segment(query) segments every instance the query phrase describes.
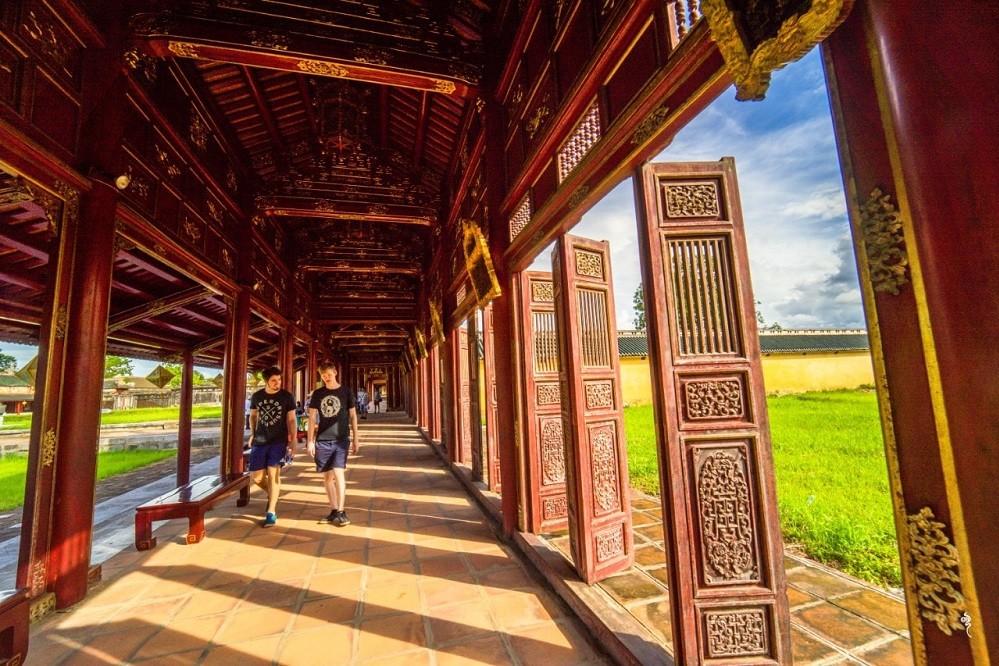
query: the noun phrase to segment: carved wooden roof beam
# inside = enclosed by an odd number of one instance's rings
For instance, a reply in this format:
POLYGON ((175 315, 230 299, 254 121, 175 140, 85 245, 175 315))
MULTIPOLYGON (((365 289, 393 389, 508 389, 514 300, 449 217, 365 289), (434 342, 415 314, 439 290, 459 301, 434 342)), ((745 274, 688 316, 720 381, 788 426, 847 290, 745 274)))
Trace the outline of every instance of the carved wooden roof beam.
POLYGON ((174 309, 202 299, 209 290, 199 286, 178 292, 169 296, 117 313, 109 319, 108 332, 111 333, 148 318, 152 318, 174 309))
MULTIPOLYGON (((325 12, 285 5, 284 16, 277 17, 248 5, 240 8, 206 7, 197 9, 183 8, 138 15, 132 21, 133 34, 152 54, 162 57, 208 59, 236 64, 405 87, 467 98, 476 94, 481 74, 481 50, 477 44, 462 40, 442 26, 427 30, 402 16, 380 21, 360 13, 351 15, 331 9, 325 12), (296 10, 312 13, 295 16, 296 10)), ((385 3, 394 6, 385 11, 401 12, 403 3, 385 3)), ((427 24, 429 19, 422 15, 419 20, 427 24)))

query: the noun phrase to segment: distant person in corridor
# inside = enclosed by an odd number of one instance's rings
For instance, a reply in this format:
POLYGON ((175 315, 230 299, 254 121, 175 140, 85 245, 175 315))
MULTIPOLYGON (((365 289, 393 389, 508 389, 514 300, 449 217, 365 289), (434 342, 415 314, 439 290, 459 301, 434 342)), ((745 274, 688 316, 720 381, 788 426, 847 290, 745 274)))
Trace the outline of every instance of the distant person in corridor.
POLYGON ((348 453, 357 453, 359 447, 357 405, 354 391, 338 381, 336 368, 331 362, 323 362, 318 365, 323 385, 312 392, 308 407, 307 447, 309 454, 314 457, 317 471, 321 471, 331 510, 328 516, 321 521, 341 528, 351 523, 345 511, 345 495, 346 489, 345 472, 348 453))
POLYGON ((286 456, 293 456, 295 447, 297 431, 295 413, 296 401, 290 392, 281 388, 282 380, 281 370, 273 365, 262 372, 266 387, 255 392, 250 399, 249 423, 251 435, 249 469, 255 484, 267 491, 268 499, 265 517, 261 524, 264 527, 273 527, 277 521, 276 509, 280 490, 280 469, 286 456))

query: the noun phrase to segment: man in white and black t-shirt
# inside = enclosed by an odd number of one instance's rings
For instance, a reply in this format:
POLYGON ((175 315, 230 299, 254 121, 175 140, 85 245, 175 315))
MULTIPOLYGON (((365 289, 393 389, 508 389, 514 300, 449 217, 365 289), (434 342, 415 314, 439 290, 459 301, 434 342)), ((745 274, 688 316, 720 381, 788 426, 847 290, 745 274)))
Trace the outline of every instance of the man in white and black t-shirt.
POLYGON ((251 431, 249 469, 255 484, 266 490, 268 494, 268 500, 265 518, 261 525, 265 527, 273 527, 277 521, 276 509, 280 486, 279 470, 286 455, 293 455, 297 436, 297 428, 295 414, 296 402, 291 393, 281 388, 281 370, 273 365, 262 372, 266 387, 257 391, 250 398, 249 422, 251 431))
POLYGON ((320 521, 340 527, 350 524, 344 509, 346 487, 345 472, 348 449, 352 453, 358 452, 358 424, 355 393, 337 381, 337 368, 330 362, 321 362, 318 367, 324 385, 313 391, 308 406, 307 446, 309 454, 315 458, 317 471, 321 472, 331 509, 329 515, 320 521))

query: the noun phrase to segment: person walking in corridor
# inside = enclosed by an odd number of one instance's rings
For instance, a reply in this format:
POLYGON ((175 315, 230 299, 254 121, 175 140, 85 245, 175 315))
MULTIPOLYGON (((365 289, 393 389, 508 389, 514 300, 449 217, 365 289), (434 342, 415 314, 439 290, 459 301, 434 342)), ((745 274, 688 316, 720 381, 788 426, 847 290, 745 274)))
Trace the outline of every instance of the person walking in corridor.
POLYGON ((321 521, 340 527, 347 526, 350 522, 345 511, 345 499, 346 487, 345 472, 348 453, 357 453, 359 448, 358 433, 357 403, 354 391, 339 382, 335 365, 330 362, 323 362, 318 365, 323 385, 313 391, 308 407, 307 450, 314 457, 317 471, 321 472, 331 510, 328 516, 321 521))
POLYGON ((296 401, 290 392, 281 388, 282 380, 281 370, 273 365, 262 372, 265 387, 255 392, 250 399, 249 421, 250 429, 250 456, 248 468, 252 475, 253 482, 267 492, 267 507, 262 527, 273 527, 277 521, 277 508, 280 486, 279 472, 285 458, 294 454, 297 430, 295 415, 296 401))

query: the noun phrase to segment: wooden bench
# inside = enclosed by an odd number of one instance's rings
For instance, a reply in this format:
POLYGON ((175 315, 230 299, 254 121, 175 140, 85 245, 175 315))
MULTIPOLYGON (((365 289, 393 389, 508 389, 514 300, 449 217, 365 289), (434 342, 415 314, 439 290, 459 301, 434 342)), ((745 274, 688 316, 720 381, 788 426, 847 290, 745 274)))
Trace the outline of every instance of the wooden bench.
POLYGON ((28 589, 19 589, 9 593, 0 592, 0 664, 23 664, 27 652, 29 635, 30 609, 31 601, 28 597, 28 589))
POLYGON ((135 525, 135 544, 137 549, 141 551, 154 548, 157 542, 152 533, 152 522, 186 517, 190 523, 186 543, 191 544, 200 542, 205 537, 204 522, 204 515, 227 497, 238 490, 240 494, 236 504, 239 508, 249 503, 249 486, 251 479, 250 474, 242 474, 227 480, 217 475, 201 477, 156 498, 136 508, 135 525))

